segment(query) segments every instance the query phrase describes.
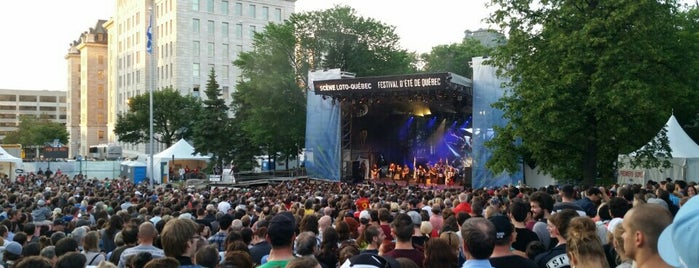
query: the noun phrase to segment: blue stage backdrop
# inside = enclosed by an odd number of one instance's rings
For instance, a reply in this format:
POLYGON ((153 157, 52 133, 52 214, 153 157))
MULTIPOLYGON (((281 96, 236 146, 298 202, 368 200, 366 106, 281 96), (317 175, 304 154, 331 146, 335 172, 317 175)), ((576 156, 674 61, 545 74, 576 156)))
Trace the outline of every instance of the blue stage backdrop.
POLYGON ((316 95, 313 90, 313 81, 336 79, 341 78, 340 69, 331 69, 333 70, 312 72, 309 73, 309 87, 307 93, 307 113, 305 150, 305 166, 309 177, 319 179, 323 179, 335 181, 340 181, 341 151, 341 114, 340 103, 333 103, 332 98, 323 99, 321 95, 316 95))
POLYGON ((499 100, 505 93, 506 89, 500 86, 506 81, 496 75, 497 68, 484 64, 485 59, 481 57, 472 58, 473 76, 473 89, 474 94, 473 103, 473 157, 472 180, 473 187, 477 188, 499 186, 511 184, 517 184, 523 179, 522 165, 520 164, 520 170, 513 174, 504 173, 496 174, 486 168, 486 162, 492 157, 492 151, 487 148, 484 143, 498 134, 493 132, 493 126, 504 126, 508 121, 502 117, 503 112, 492 107, 491 104, 499 100))

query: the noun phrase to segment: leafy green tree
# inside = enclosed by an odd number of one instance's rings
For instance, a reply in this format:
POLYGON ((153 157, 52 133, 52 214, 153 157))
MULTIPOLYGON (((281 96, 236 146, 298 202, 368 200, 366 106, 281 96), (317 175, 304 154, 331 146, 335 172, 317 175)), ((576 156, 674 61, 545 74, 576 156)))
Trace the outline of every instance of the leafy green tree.
MULTIPOLYGON (((353 72, 359 77, 363 76, 384 75, 411 73, 416 71, 414 64, 417 56, 399 47, 399 38, 395 31, 395 27, 383 23, 372 18, 359 17, 353 8, 345 6, 336 6, 332 9, 293 14, 287 22, 292 24, 299 44, 298 50, 303 58, 299 59, 310 69, 339 68, 344 71, 353 72)), ((306 72, 301 72, 304 76, 306 72)))
POLYGON ((222 97, 220 86, 216 80, 215 70, 211 68, 205 91, 206 98, 203 102, 204 106, 194 126, 193 145, 197 153, 206 154, 212 154, 211 163, 218 163, 228 158, 232 149, 231 139, 229 136, 231 127, 231 123, 228 114, 228 107, 222 97))
POLYGON ((51 142, 55 139, 58 139, 61 143, 66 144, 68 143, 68 133, 64 124, 53 122, 43 116, 39 118, 32 116, 20 116, 20 123, 17 130, 8 133, 2 142, 6 144, 21 144, 24 146, 42 145, 47 142, 51 142))
POLYGON ((292 156, 298 154, 299 144, 303 144, 305 137, 305 125, 306 113, 304 92, 297 83, 297 76, 291 63, 294 50, 295 38, 292 25, 288 23, 279 25, 271 24, 266 27, 264 32, 256 35, 254 42, 255 51, 242 53, 234 63, 242 70, 243 79, 238 83, 236 91, 233 96, 233 108, 236 112, 236 119, 239 123, 241 129, 253 143, 270 155, 275 156, 279 153, 285 156, 292 156))
MULTIPOLYGON (((192 125, 200 109, 201 105, 197 99, 192 96, 183 96, 177 91, 171 88, 166 88, 153 92, 153 128, 154 140, 169 147, 182 138, 187 139, 191 137, 192 133, 192 125)), ((119 141, 136 144, 141 143, 148 143, 150 140, 149 118, 150 110, 150 93, 147 92, 129 99, 129 108, 128 112, 119 114, 115 126, 114 132, 117 136, 119 141)))
POLYGON ((470 62, 473 57, 484 56, 489 54, 492 49, 484 46, 477 39, 468 38, 459 43, 455 43, 447 45, 440 45, 433 47, 430 53, 425 53, 421 55, 421 59, 426 65, 422 68, 427 72, 451 72, 470 78, 473 76, 473 71, 468 62, 470 62))
MULTIPOLYGON (((652 139, 667 119, 673 107, 696 107, 694 94, 690 84, 696 82, 697 36, 684 34, 680 26, 687 24, 679 14, 676 1, 635 0, 607 1, 573 1, 491 0, 499 8, 488 21, 505 29, 509 38, 507 44, 495 50, 491 61, 512 81, 509 85, 512 90, 494 106, 503 110, 509 124, 495 131, 499 134, 486 145, 494 149, 495 156, 486 165, 494 171, 515 170, 517 157, 522 156, 529 162, 534 162, 542 170, 560 179, 580 180, 591 186, 596 178, 612 178, 618 155, 636 150, 652 139)), ((647 167, 662 165, 659 159, 670 154, 666 137, 660 137, 640 155, 647 156, 641 164, 647 167)))
MULTIPOLYGON (((268 24, 264 31, 255 35, 252 52, 242 52, 234 64, 241 69, 243 79, 237 84, 233 99, 232 108, 235 113, 235 120, 250 142, 270 155, 292 157, 299 153, 299 149, 304 147, 306 102, 304 90, 308 84, 307 74, 309 70, 325 68, 336 68, 355 73, 359 76, 384 75, 415 72, 415 55, 397 47, 399 39, 392 26, 388 26, 375 20, 357 16, 355 10, 349 7, 337 7, 328 10, 294 14, 282 24, 268 24)), ((240 142, 236 141, 236 148, 242 148, 240 142)), ((251 152, 256 151, 248 146, 251 152)))

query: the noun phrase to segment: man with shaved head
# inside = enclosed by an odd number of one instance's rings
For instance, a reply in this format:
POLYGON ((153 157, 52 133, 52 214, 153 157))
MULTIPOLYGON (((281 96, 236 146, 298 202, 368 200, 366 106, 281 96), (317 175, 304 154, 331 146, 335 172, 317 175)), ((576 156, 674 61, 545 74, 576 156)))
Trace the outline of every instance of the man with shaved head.
POLYGON ((665 227, 669 225, 672 221, 672 216, 667 209, 655 204, 643 204, 635 207, 627 212, 621 224, 623 228, 624 232, 622 236, 624 243, 624 247, 625 255, 635 261, 637 268, 654 267, 672 267, 663 261, 658 252, 657 246, 659 237, 665 227))
POLYGON ((144 222, 139 226, 138 233, 138 245, 127 249, 123 251, 119 260, 118 267, 121 268, 125 267, 126 261, 128 257, 137 254, 141 252, 149 252, 152 256, 153 259, 160 258, 165 255, 163 250, 153 246, 153 240, 157 237, 158 233, 153 223, 149 222, 144 222))

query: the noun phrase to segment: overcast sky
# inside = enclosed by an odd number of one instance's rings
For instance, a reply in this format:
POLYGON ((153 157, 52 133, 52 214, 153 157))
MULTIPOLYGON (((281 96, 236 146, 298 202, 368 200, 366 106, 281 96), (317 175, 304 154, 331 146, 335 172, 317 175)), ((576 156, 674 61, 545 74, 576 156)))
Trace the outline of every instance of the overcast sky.
MULTIPOLYGON (((0 1, 0 34, 4 41, 0 49, 0 89, 65 90, 67 84, 65 56, 71 42, 77 39, 81 33, 96 25, 97 19, 107 19, 111 17, 114 9, 114 0, 61 0, 11 1, 0 1)), ((385 23, 396 27, 396 31, 401 39, 401 46, 411 51, 426 52, 436 45, 458 42, 463 38, 465 30, 475 30, 488 27, 482 20, 489 14, 484 4, 489 0, 432 0, 428 1, 384 0, 298 0, 295 7, 298 12, 331 8, 338 4, 351 6, 356 9, 360 16, 371 17, 385 23)))

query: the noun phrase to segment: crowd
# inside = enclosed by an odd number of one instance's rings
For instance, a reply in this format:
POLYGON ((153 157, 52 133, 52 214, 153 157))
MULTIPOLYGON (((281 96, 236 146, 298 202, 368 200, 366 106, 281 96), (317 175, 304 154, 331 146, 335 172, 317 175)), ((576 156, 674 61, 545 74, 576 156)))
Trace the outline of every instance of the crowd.
POLYGON ((39 267, 281 267, 355 267, 535 267, 546 268, 571 267, 699 267, 699 255, 693 254, 692 241, 698 237, 699 204, 694 183, 667 180, 639 185, 613 185, 609 187, 581 187, 568 185, 533 188, 522 186, 506 186, 489 189, 405 187, 391 183, 350 184, 311 180, 296 180, 248 188, 223 187, 200 190, 170 185, 136 185, 125 179, 85 179, 58 174, 46 175, 30 174, 19 180, 2 179, 0 225, 0 265, 10 268, 39 267))

